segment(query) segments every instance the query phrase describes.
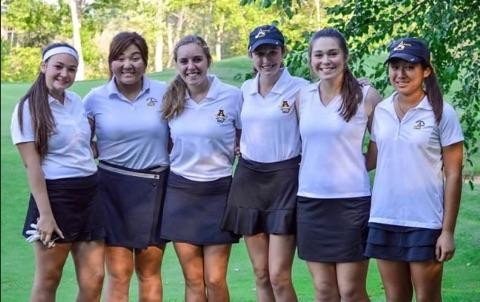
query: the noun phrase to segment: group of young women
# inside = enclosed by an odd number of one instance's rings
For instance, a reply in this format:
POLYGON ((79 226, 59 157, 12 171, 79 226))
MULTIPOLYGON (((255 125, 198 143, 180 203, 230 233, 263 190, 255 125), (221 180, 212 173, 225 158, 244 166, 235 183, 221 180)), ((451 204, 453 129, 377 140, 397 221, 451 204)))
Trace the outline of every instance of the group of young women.
POLYGON ((366 280, 369 258, 376 258, 388 301, 411 301, 415 289, 416 301, 440 301, 443 262, 452 258, 455 249, 453 235, 460 200, 463 136, 456 112, 443 100, 430 59, 430 53, 425 43, 415 38, 405 38, 392 43, 387 61, 389 79, 396 91, 384 102, 372 86, 358 81, 349 70, 347 45, 344 36, 335 29, 323 29, 313 34, 308 52, 311 71, 318 81, 310 85, 306 80, 290 75, 283 62, 286 51, 284 35, 274 25, 264 25, 254 29, 249 36, 248 55, 252 59, 255 76, 239 89, 224 83, 208 71, 213 59, 206 43, 200 36, 186 36, 177 43, 173 53, 177 74, 168 86, 147 77, 148 49, 144 38, 133 32, 121 32, 113 38, 108 59, 110 72, 110 82, 93 90, 81 101, 79 96, 67 90, 73 84, 79 56, 69 44, 52 44, 43 51, 41 69, 37 80, 15 108, 11 132, 26 167, 31 194, 24 232, 29 241, 35 241, 36 269, 31 301, 53 301, 68 253, 72 251, 79 287, 78 301, 99 301, 102 290, 105 264, 107 273, 106 301, 128 301, 130 280, 134 270, 138 276, 140 301, 162 301, 161 265, 166 243, 172 242, 184 275, 186 301, 230 301, 226 277, 231 247, 243 235, 254 272, 257 301, 297 301, 292 279, 292 265, 296 248, 300 258, 305 260, 312 275, 316 301, 367 301, 366 280), (362 146, 367 129, 371 134, 368 152, 364 154, 362 146), (368 171, 377 167, 372 195, 368 171), (236 154, 239 163, 232 176, 236 154), (98 156, 98 172, 93 156, 98 156))

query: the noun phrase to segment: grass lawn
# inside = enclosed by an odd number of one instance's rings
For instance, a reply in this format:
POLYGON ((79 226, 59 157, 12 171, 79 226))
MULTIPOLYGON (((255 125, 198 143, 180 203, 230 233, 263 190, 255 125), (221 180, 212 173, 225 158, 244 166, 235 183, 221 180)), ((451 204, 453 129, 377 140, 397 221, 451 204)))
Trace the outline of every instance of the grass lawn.
MULTIPOLYGON (((22 238, 21 233, 29 192, 25 172, 18 154, 10 139, 9 129, 11 114, 14 105, 19 98, 29 88, 29 84, 1 84, 1 301, 27 301, 32 283, 34 267, 33 248, 22 238)), ((455 258, 445 265, 443 292, 445 301, 480 301, 480 186, 476 185, 473 191, 464 185, 461 209, 456 233, 457 251, 455 258)), ((228 279, 232 301, 246 302, 255 300, 255 288, 253 274, 244 243, 242 241, 233 247, 229 266, 228 279)), ((171 245, 168 245, 162 267, 164 286, 164 301, 183 301, 183 280, 181 270, 171 245)), ((211 71, 227 82, 239 86, 240 82, 233 79, 236 74, 250 71, 250 64, 246 58, 236 58, 223 61, 214 65, 211 71)), ((313 291, 310 275, 303 260, 295 259, 294 268, 294 282, 300 301, 313 301, 313 291)), ((58 301, 74 301, 77 291, 74 271, 71 259, 68 259, 58 294, 58 301)), ((375 262, 371 261, 368 278, 368 291, 373 301, 384 301, 383 290, 375 262)), ((72 89, 83 96, 93 87, 103 84, 106 81, 86 81, 76 83, 72 89)), ((174 71, 167 71, 160 74, 151 74, 152 78, 167 81, 172 77, 174 71)), ((137 300, 136 282, 133 277, 130 297, 132 302, 137 300)))

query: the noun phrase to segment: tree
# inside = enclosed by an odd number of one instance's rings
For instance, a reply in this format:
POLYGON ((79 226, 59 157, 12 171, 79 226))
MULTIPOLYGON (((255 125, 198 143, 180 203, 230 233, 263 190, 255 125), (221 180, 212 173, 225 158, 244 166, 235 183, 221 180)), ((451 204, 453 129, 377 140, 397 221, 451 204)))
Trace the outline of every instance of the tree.
MULTIPOLYGON (((472 166, 471 156, 479 151, 478 140, 480 133, 480 41, 478 27, 480 23, 480 0, 422 0, 418 1, 404 0, 345 0, 340 4, 327 8, 329 19, 328 25, 339 29, 346 37, 351 50, 350 64, 355 74, 368 77, 380 91, 384 91, 387 85, 385 68, 383 62, 386 56, 387 47, 392 40, 407 36, 422 37, 429 45, 438 77, 445 94, 451 96, 451 101, 460 114, 465 137, 466 161, 472 166), (367 70, 365 62, 376 58, 377 63, 367 70)), ((291 11, 292 0, 274 0, 270 1, 260 1, 268 6, 275 5, 287 8, 284 13, 291 11)), ((300 46, 297 51, 302 53, 305 59, 306 40, 298 42, 300 46)), ((292 65, 302 64, 298 59, 291 61, 292 65)), ((301 6, 304 1, 297 0, 292 3, 301 6)), ((241 0, 249 5, 256 0, 241 0)), ((297 68, 305 77, 305 69, 297 68)))
POLYGON ((85 76, 84 60, 83 56, 81 39, 80 32, 81 25, 79 16, 78 7, 79 7, 78 0, 69 0, 69 4, 72 21, 73 39, 73 43, 78 53, 79 59, 77 72, 76 77, 77 80, 84 80, 85 76))

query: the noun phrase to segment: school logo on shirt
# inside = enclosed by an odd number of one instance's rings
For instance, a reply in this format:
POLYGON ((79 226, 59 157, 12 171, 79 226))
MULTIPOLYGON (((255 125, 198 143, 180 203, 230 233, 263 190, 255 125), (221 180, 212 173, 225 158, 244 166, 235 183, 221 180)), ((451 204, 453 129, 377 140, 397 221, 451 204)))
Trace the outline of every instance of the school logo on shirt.
POLYGON ((155 106, 155 105, 157 101, 155 98, 149 97, 148 99, 147 97, 146 104, 148 106, 155 106))
POLYGON ((226 120, 226 116, 224 111, 223 109, 219 109, 216 115, 216 120, 218 123, 222 123, 226 120))
POLYGON ((281 111, 284 113, 289 113, 291 109, 291 104, 290 106, 287 100, 283 100, 280 106, 281 111))
POLYGON ((422 120, 417 120, 415 123, 414 127, 412 128, 417 129, 421 129, 425 126, 425 122, 422 120))

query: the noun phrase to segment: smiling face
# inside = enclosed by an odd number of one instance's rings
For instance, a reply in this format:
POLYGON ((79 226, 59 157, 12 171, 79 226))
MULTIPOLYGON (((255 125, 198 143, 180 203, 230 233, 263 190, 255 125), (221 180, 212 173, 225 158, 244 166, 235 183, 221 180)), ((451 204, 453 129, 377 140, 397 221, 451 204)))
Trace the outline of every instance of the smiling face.
POLYGON ((192 42, 181 46, 177 48, 176 55, 176 69, 180 76, 186 84, 189 89, 193 88, 198 87, 208 81, 207 74, 210 63, 204 50, 201 46, 196 43, 192 42))
POLYGON ((310 61, 312 71, 322 80, 329 80, 336 79, 343 76, 345 68, 347 56, 346 55, 340 46, 337 39, 332 37, 321 37, 312 42, 310 61))
POLYGON ((282 66, 284 52, 282 47, 271 44, 264 44, 257 47, 254 51, 250 53, 253 63, 254 67, 260 75, 265 77, 278 75, 282 66))
POLYGON ((142 78, 145 72, 146 68, 146 62, 143 61, 140 49, 134 44, 131 44, 118 56, 112 60, 110 67, 112 72, 115 77, 117 85, 124 86, 129 86, 141 84, 142 78))
POLYGON ((77 70, 78 63, 76 59, 71 55, 62 53, 51 56, 46 62, 42 62, 41 68, 41 72, 45 74, 46 85, 51 95, 59 99, 63 96, 65 90, 69 88, 74 82, 77 70))
POLYGON ((389 62, 388 67, 389 79, 391 84, 399 94, 407 96, 423 92, 423 82, 430 74, 432 70, 428 67, 424 67, 419 63, 413 64, 403 60, 397 59, 399 60, 393 60, 389 62))

